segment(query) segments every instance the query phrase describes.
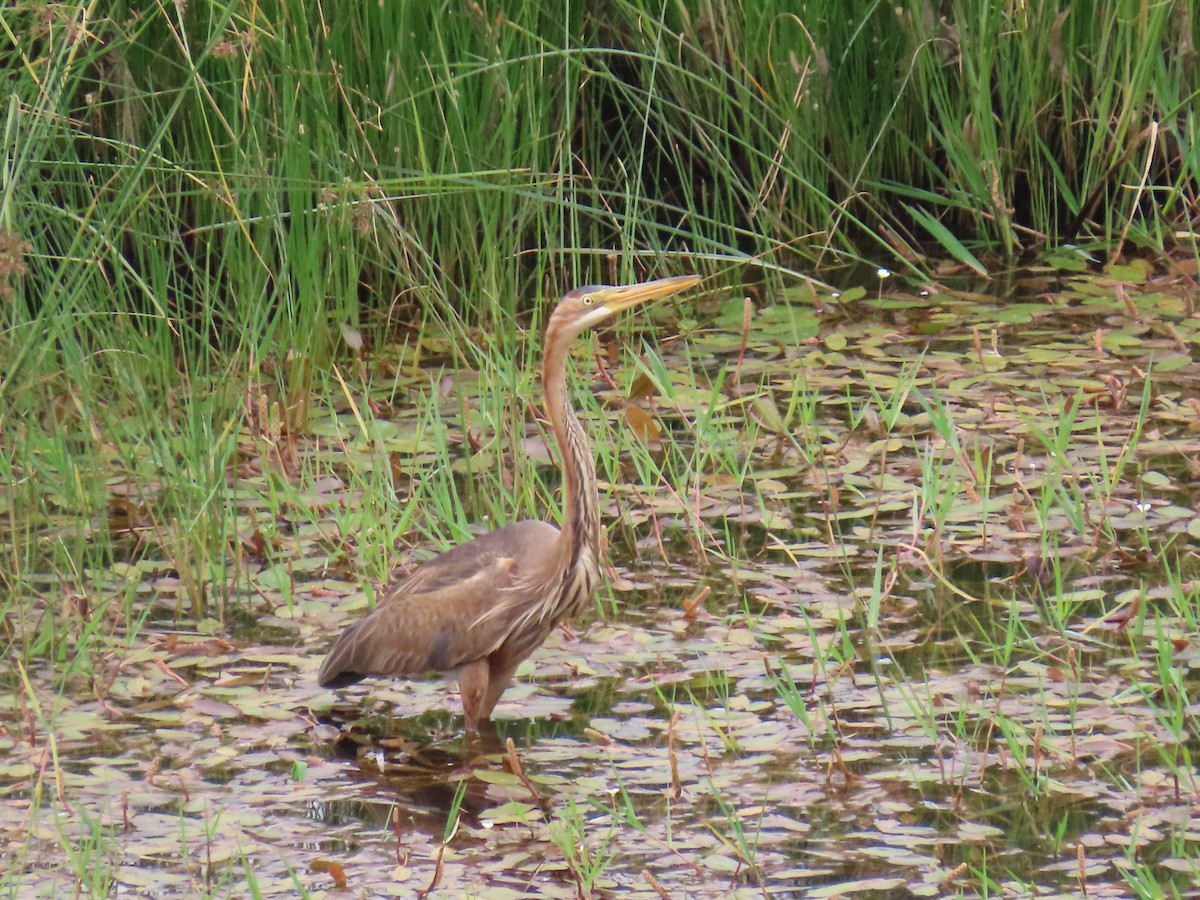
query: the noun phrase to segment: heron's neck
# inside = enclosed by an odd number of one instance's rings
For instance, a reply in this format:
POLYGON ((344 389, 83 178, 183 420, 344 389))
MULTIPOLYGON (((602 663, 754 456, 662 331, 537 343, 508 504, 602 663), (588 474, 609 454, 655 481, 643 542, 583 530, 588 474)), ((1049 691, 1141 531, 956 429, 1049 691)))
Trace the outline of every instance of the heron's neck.
POLYGON ((547 414, 562 459, 564 513, 560 540, 565 543, 563 558, 569 560, 569 568, 574 566, 585 548, 591 551, 592 560, 598 560, 599 534, 599 502, 595 468, 585 432, 571 405, 566 382, 567 359, 570 341, 564 341, 555 333, 557 324, 552 321, 547 329, 546 352, 543 363, 543 379, 547 414))

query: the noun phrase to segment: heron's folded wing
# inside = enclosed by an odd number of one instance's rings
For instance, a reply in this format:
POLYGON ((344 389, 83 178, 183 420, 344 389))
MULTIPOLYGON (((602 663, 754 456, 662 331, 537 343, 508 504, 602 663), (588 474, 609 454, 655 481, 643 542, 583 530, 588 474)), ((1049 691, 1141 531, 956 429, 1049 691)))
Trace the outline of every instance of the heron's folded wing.
POLYGON ((502 642, 521 609, 521 592, 530 590, 531 576, 540 570, 558 532, 553 526, 538 522, 522 522, 488 534, 427 561, 404 580, 387 589, 376 609, 346 628, 323 663, 318 678, 322 686, 335 687, 353 683, 368 675, 404 676, 433 671, 448 671, 489 654, 502 642), (512 614, 486 615, 501 604, 512 609, 512 614))

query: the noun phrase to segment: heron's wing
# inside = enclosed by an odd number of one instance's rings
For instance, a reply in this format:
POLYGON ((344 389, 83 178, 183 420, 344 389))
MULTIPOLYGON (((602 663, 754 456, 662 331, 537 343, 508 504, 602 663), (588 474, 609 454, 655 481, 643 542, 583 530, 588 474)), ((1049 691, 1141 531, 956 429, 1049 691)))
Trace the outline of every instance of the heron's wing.
POLYGON ((535 586, 553 548, 559 530, 546 523, 531 521, 516 523, 454 548, 421 565, 406 579, 388 587, 375 609, 343 631, 322 665, 317 679, 323 687, 335 687, 351 684, 368 675, 400 676, 455 669, 492 652, 506 636, 508 628, 524 607, 524 601, 537 602, 535 586), (502 602, 513 614, 485 615, 502 602))

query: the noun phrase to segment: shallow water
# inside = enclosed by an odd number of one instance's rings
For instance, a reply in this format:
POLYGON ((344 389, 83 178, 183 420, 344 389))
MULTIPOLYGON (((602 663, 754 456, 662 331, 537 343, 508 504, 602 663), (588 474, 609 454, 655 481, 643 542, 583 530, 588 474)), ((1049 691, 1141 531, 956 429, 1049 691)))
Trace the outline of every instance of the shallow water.
MULTIPOLYGON (((145 621, 113 624, 109 655, 92 672, 30 667, 27 684, 1 700, 0 832, 15 851, 3 875, 36 897, 105 887, 141 897, 334 895, 337 880, 364 896, 544 896, 988 896, 1130 896, 1189 889, 1197 875, 1195 744, 1197 465, 1200 449, 1200 327, 1179 280, 1131 266, 1109 275, 1022 286, 1003 305, 971 293, 827 297, 820 317, 802 297, 758 309, 740 366, 742 303, 703 302, 694 320, 656 320, 657 333, 683 335, 659 347, 673 389, 654 398, 654 414, 685 483, 639 479, 631 464, 606 499, 611 565, 602 614, 553 634, 521 671, 496 712, 496 733, 466 742, 450 685, 372 681, 338 695, 316 688, 313 675, 348 600, 360 592, 354 547, 336 547, 334 518, 361 501, 349 473, 368 456, 313 466, 299 487, 316 516, 280 516, 270 552, 248 554, 231 633, 176 624, 184 593, 168 563, 115 561, 98 579, 117 598, 134 589, 145 621), (712 590, 690 616, 684 608, 704 587, 712 590)), ((416 472, 425 454, 400 408, 388 451, 416 472)), ((263 516, 269 481, 249 465, 238 483, 243 517, 263 516)), ((329 458, 331 421, 296 446, 301 460, 329 458)), ((81 615, 81 623, 119 615, 103 605, 81 615)))

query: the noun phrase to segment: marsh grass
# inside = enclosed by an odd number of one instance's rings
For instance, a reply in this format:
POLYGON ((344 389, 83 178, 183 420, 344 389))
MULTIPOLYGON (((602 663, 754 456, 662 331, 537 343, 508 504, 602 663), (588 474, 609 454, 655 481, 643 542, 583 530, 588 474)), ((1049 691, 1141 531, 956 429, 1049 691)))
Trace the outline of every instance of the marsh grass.
POLYGON ((557 818, 551 824, 549 829, 550 837, 562 856, 571 875, 575 880, 580 897, 587 898, 594 896, 594 892, 616 855, 610 844, 616 833, 616 826, 612 816, 601 811, 597 817, 599 824, 594 826, 589 820, 588 809, 569 798, 560 808, 557 818))
MULTIPOLYGON (((454 351, 515 397, 528 386, 521 330, 512 328, 534 286, 628 279, 651 269, 724 267, 743 276, 757 267, 772 284, 804 264, 885 259, 918 267, 913 250, 931 241, 961 259, 966 244, 1006 254, 1059 237, 1158 245, 1186 202, 1195 175, 1186 105, 1195 88, 1173 48, 1175 28, 1197 26, 1170 3, 1143 12, 1117 3, 1095 18, 1049 5, 1018 11, 954 2, 936 22, 923 4, 873 8, 853 23, 831 7, 801 21, 786 3, 658 8, 611 1, 600 16, 571 5, 557 10, 457 8, 442 16, 389 4, 335 11, 320 3, 162 8, 59 6, 40 20, 32 4, 7 10, 4 27, 14 79, 5 130, 9 144, 0 227, 26 241, 1 341, 8 350, 0 399, 0 425, 28 432, 8 453, 75 521, 99 515, 105 500, 96 487, 110 447, 124 466, 136 457, 161 466, 153 509, 159 549, 179 565, 193 611, 229 600, 207 595, 212 584, 237 581, 221 550, 230 526, 220 483, 250 395, 262 384, 278 406, 280 435, 305 431, 332 364, 346 357, 337 330, 350 325, 374 341, 420 314, 452 325, 454 351), (55 435, 70 428, 92 437, 67 448, 55 435)), ((510 406, 477 411, 501 448, 521 412, 510 406)), ((536 485, 520 465, 496 509, 530 505, 536 485)), ((5 563, 5 581, 22 578, 22 540, 5 563)), ((466 528, 462 509, 441 503, 454 539, 466 528)), ((106 552, 97 531, 66 552, 106 552)))

